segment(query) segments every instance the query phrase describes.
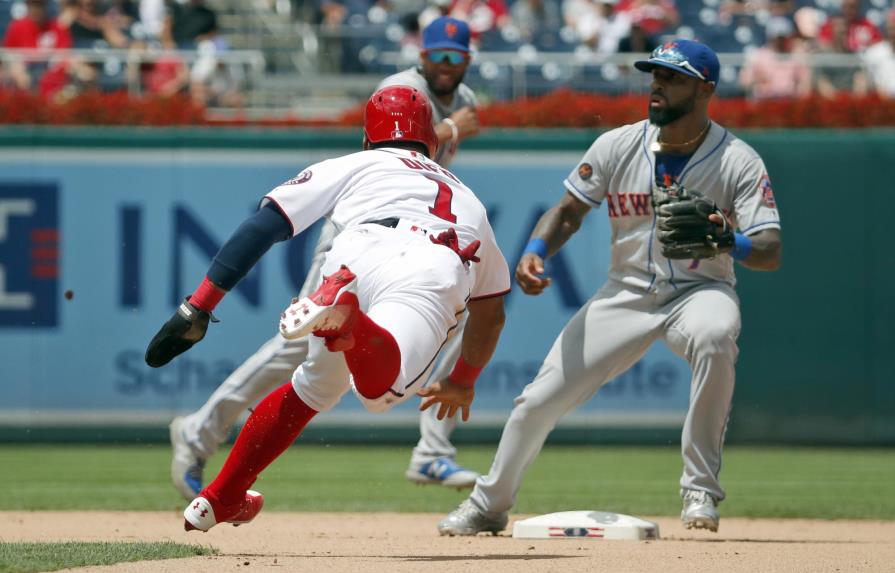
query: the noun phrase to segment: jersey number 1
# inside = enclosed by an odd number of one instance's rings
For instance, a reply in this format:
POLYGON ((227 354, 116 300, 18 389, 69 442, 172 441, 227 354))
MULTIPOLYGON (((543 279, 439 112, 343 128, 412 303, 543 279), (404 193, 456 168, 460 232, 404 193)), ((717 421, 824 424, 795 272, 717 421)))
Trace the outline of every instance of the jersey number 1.
POLYGON ((457 223, 457 217, 451 211, 451 206, 453 195, 452 189, 444 182, 433 177, 426 176, 426 178, 436 183, 438 187, 438 192, 436 197, 434 206, 429 207, 429 212, 434 215, 442 219, 452 223, 457 223))

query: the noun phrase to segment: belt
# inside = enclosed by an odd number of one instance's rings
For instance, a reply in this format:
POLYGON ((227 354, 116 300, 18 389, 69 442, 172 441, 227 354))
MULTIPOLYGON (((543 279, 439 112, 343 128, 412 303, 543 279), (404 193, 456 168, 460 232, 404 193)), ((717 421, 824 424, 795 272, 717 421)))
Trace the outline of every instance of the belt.
MULTIPOLYGON (((464 248, 460 250, 459 241, 456 232, 453 228, 441 233, 437 236, 429 236, 427 230, 416 225, 410 222, 405 222, 402 230, 408 230, 416 234, 420 234, 424 237, 428 236, 432 243, 444 246, 455 252, 460 258, 464 265, 468 267, 470 262, 479 262, 480 260, 475 254, 480 245, 480 241, 475 241, 464 248)), ((390 228, 398 229, 401 219, 397 217, 384 218, 384 219, 364 221, 362 224, 375 224, 390 228)))
POLYGON ((424 237, 428 237, 429 231, 425 228, 411 221, 397 217, 389 217, 381 219, 364 221, 362 224, 373 224, 382 226, 400 231, 406 231, 424 237))
POLYGON ((362 224, 373 224, 380 225, 386 227, 393 228, 397 228, 401 218, 395 217, 384 218, 384 219, 364 221, 362 224))

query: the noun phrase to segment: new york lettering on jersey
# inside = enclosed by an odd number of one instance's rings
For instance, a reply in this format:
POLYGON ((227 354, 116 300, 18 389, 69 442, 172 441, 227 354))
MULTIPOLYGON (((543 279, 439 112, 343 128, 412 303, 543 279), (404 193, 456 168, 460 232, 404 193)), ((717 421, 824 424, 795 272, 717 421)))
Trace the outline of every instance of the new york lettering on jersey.
POLYGON ((719 125, 712 123, 705 141, 689 158, 658 158, 652 148, 660 130, 645 121, 609 131, 597 138, 576 167, 563 182, 567 191, 596 209, 605 202, 613 233, 611 274, 634 286, 651 288, 658 283, 674 284, 690 280, 712 279, 734 284, 733 262, 729 257, 717 257, 692 266, 689 261, 669 261, 660 255, 655 236, 655 223, 650 198, 653 185, 666 174, 675 177, 684 187, 695 190, 712 199, 745 234, 781 226, 765 165, 755 151, 719 125))

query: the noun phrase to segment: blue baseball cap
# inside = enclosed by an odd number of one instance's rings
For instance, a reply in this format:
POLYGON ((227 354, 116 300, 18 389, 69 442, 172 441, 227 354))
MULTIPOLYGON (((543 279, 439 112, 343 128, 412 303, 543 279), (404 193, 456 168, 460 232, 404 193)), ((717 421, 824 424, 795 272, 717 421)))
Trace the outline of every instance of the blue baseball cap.
POLYGON ((649 72, 658 65, 686 75, 717 84, 719 79, 720 67, 719 59, 714 51, 706 45, 695 41, 679 39, 662 44, 652 52, 649 59, 635 62, 635 68, 644 72, 649 72))
POLYGON ((422 39, 422 50, 433 50, 442 49, 455 50, 463 52, 469 52, 470 30, 467 23, 459 19, 448 17, 439 17, 433 21, 423 30, 422 39))

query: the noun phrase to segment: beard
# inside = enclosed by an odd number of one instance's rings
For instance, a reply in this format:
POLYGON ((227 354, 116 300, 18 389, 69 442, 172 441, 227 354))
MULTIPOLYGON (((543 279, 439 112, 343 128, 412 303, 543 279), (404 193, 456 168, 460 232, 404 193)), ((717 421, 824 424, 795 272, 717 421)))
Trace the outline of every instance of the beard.
POLYGON ((693 111, 695 104, 695 98, 689 98, 680 104, 675 106, 669 104, 663 109, 648 108, 648 117, 651 124, 662 127, 670 124, 693 111))
POLYGON ((456 90, 462 81, 462 78, 458 79, 452 83, 448 86, 439 86, 433 81, 427 78, 427 82, 429 89, 434 95, 439 96, 445 96, 453 94, 456 90))

